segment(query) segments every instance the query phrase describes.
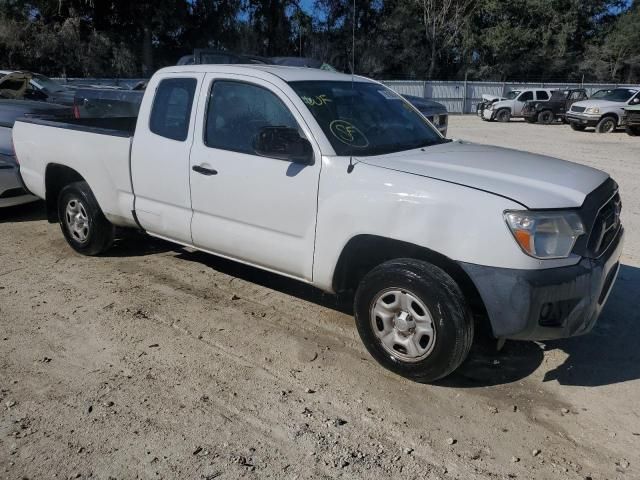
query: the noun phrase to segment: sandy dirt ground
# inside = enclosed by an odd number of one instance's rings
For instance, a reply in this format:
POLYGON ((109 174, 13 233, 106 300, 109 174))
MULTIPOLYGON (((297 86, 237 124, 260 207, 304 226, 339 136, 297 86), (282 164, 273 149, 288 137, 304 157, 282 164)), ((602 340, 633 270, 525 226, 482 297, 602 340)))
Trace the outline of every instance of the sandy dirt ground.
POLYGON ((348 307, 300 283, 135 234, 125 236, 108 255, 97 259, 78 256, 66 245, 57 225, 46 224, 41 203, 0 212, 0 479, 92 478, 103 479, 367 478, 438 479, 640 479, 640 230, 640 140, 621 133, 606 136, 574 132, 565 126, 485 123, 474 117, 452 117, 450 128, 452 137, 552 155, 608 170, 621 185, 628 238, 621 273, 601 320, 593 332, 585 337, 544 343, 509 342, 500 354, 477 348, 458 373, 436 385, 416 384, 383 370, 368 355, 358 338, 348 307))

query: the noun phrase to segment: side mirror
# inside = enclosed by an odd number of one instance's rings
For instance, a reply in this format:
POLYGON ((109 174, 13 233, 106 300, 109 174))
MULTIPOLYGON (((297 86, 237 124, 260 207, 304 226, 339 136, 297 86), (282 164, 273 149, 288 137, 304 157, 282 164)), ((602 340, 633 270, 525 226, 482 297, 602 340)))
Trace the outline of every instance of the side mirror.
POLYGON ((636 105, 640 104, 640 97, 638 96, 637 96, 628 103, 631 105, 636 105))
POLYGON ((254 139, 253 146, 255 151, 258 155, 285 160, 306 165, 312 165, 314 162, 314 157, 312 145, 306 138, 301 137, 297 129, 288 127, 278 126, 269 126, 261 129, 254 139))

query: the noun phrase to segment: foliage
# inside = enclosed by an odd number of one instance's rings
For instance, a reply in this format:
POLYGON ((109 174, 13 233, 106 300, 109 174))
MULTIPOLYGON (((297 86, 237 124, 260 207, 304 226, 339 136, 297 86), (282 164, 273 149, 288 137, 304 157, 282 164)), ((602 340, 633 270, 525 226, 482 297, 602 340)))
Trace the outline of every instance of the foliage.
POLYGON ((308 56, 321 59, 341 70, 388 78, 417 78, 517 80, 545 81, 564 80, 640 81, 640 6, 625 0, 356 0, 355 13, 352 0, 282 0, 99 0, 0 0, 0 54, 4 60, 2 68, 27 69, 51 75, 86 76, 129 76, 150 75, 156 68, 177 63, 178 57, 204 47, 268 56, 308 56))

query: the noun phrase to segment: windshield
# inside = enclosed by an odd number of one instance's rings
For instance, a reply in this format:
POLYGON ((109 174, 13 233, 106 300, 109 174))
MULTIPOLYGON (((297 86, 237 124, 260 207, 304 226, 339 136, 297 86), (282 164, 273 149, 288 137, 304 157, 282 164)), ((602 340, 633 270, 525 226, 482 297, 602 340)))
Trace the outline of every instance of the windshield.
POLYGON ((634 95, 639 91, 634 89, 619 88, 612 90, 604 96, 600 97, 604 100, 612 101, 617 102, 626 102, 634 95))
POLYGON ((59 83, 45 76, 38 74, 33 74, 32 79, 38 86, 50 92, 60 92, 66 89, 59 83))
POLYGON ((516 98, 521 92, 520 90, 516 90, 509 92, 506 97, 507 99, 512 100, 516 98))
POLYGON ((384 154, 424 147, 447 142, 414 108, 399 95, 385 87, 374 83, 335 81, 303 81, 289 83, 314 116, 328 138, 337 154, 343 156, 367 156, 384 154))

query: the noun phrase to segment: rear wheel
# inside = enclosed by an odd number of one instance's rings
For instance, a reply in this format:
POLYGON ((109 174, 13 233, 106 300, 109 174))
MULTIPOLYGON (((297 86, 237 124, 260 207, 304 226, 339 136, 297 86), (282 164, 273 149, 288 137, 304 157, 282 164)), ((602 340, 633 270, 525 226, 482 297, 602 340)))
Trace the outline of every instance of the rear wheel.
POLYGON ((570 123, 571 129, 575 131, 584 131, 586 128, 586 126, 571 122, 570 123))
POLYGON ((600 120, 596 126, 595 131, 598 133, 610 133, 614 132, 617 126, 617 122, 615 118, 611 117, 605 117, 600 120))
POLYGON ((500 122, 509 122, 511 117, 511 112, 507 109, 502 109, 497 112, 496 116, 496 120, 500 122))
POLYGON ((538 121, 539 123, 547 125, 552 123, 554 119, 554 115, 552 111, 548 110, 544 110, 538 114, 538 121))
POLYGON ((113 243, 115 231, 114 227, 105 217, 87 183, 83 181, 70 184, 62 189, 58 198, 58 214, 62 232, 70 246, 79 253, 90 256, 102 253, 108 249, 113 243))
POLYGON ((431 382, 446 376, 454 371, 467 356, 473 339, 473 320, 465 299, 460 289, 453 279, 441 269, 423 261, 408 259, 398 259, 381 264, 365 276, 356 292, 354 309, 358 331, 365 346, 373 357, 384 367, 407 378, 423 382, 431 382))

